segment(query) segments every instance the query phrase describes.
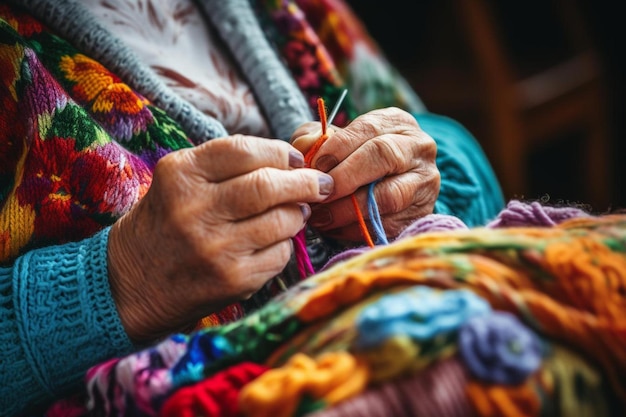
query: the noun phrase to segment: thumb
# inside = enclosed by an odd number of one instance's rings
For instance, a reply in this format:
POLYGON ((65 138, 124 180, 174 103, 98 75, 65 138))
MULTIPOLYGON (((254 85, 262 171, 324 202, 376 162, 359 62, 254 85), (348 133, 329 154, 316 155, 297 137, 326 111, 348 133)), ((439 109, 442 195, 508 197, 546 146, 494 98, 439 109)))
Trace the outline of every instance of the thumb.
MULTIPOLYGON (((302 153, 305 154, 309 151, 322 134, 322 130, 319 122, 307 122, 297 128, 291 136, 291 144, 302 153)), ((328 136, 331 136, 334 132, 332 125, 327 132, 328 136)))

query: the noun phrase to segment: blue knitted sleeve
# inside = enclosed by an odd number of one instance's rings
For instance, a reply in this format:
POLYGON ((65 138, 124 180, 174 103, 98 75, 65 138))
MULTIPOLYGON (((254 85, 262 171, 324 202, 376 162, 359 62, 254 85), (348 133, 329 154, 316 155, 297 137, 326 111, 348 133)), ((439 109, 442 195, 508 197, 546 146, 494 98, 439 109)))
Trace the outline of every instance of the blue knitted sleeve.
POLYGON ((491 166, 478 142, 462 125, 450 118, 430 113, 423 113, 414 115, 423 130, 433 137, 438 147, 437 162, 441 177, 441 184, 440 193, 435 206, 435 213, 454 215, 459 218, 468 226, 481 226, 495 217, 504 207, 504 198, 498 181, 491 166))
POLYGON ((115 356, 121 356, 132 352, 133 347, 123 328, 110 292, 107 276, 107 243, 109 227, 84 241, 33 250, 18 258, 10 268, 0 268, 0 398, 0 415, 15 415, 33 407, 44 405, 78 387, 88 367, 115 356))

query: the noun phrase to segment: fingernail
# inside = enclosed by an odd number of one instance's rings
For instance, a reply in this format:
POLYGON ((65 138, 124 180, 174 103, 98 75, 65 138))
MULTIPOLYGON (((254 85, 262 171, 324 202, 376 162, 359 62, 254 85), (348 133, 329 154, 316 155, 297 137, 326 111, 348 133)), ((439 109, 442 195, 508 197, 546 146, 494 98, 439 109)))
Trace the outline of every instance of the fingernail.
POLYGON ((293 168, 300 168, 304 167, 305 162, 304 160, 304 156, 299 152, 295 150, 291 150, 289 153, 289 166, 293 168))
POLYGON ((299 204, 302 214, 304 222, 305 222, 310 218, 311 214, 311 209, 309 205, 305 203, 299 203, 299 204))
POLYGON ((334 187, 334 182, 333 178, 329 175, 321 173, 318 175, 319 187, 319 194, 323 196, 328 196, 333 191, 334 187))
POLYGON ((326 172, 327 172, 334 168, 338 163, 337 159, 334 156, 330 155, 325 155, 321 157, 316 161, 315 168, 321 171, 326 172))
POLYGON ((322 227, 327 225, 332 222, 332 213, 326 208, 317 208, 313 211, 309 221, 309 225, 316 227, 322 227))

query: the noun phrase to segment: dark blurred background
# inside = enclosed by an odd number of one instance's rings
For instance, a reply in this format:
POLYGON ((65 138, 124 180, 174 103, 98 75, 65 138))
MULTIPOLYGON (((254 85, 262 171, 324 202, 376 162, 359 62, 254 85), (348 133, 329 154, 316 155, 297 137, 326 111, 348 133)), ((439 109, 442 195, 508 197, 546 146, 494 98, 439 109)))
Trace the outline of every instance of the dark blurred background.
POLYGON ((507 198, 542 199, 555 203, 583 204, 596 213, 626 208, 626 195, 622 180, 625 168, 621 160, 625 145, 621 138, 626 134, 624 69, 623 16, 617 11, 618 2, 602 2, 591 0, 528 0, 521 2, 494 0, 388 0, 381 2, 349 0, 352 8, 362 19, 391 62, 396 66, 418 93, 430 111, 453 117, 466 126, 482 144, 501 181, 507 198))

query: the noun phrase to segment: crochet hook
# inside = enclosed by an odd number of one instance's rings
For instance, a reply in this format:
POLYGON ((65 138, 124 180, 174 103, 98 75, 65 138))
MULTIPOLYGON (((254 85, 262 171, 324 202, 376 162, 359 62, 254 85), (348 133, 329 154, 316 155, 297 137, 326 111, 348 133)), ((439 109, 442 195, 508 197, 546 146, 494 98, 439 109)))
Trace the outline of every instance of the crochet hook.
POLYGON ((341 105, 347 94, 347 89, 344 89, 342 93, 337 101, 334 106, 328 118, 327 117, 326 129, 330 124, 331 126, 332 122, 336 115, 341 105))

